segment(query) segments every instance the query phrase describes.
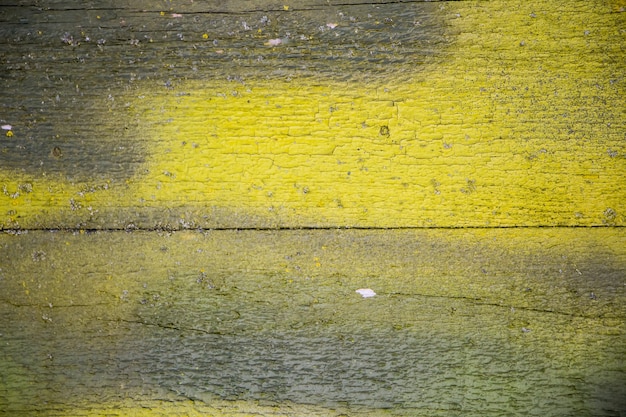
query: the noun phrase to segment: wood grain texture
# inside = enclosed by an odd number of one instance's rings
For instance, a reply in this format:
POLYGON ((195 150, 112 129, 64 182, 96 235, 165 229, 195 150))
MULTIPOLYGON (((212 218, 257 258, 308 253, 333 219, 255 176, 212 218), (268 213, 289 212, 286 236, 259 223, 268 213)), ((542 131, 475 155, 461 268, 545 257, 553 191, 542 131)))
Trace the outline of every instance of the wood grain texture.
POLYGON ((5 64, 1 118, 13 126, 12 136, 1 139, 2 228, 122 228, 371 227, 624 226, 626 163, 624 145, 624 13, 612 2, 573 2, 566 7, 552 3, 413 2, 405 3, 322 6, 319 2, 284 8, 272 6, 248 9, 198 12, 199 5, 172 4, 168 10, 140 4, 127 8, 3 7, 5 41, 1 46, 5 64))
POLYGON ((119 1, 20 1, 0 5, 0 231, 0 318, 0 413, 17 416, 184 415, 384 416, 619 415, 626 413, 626 246, 625 49, 626 3, 620 1, 366 1, 119 1), (369 287, 378 295, 364 300, 355 290, 369 287))
POLYGON ((625 235, 607 228, 588 230, 576 229, 384 231, 244 231, 155 233, 151 232, 100 232, 87 234, 63 232, 31 232, 20 236, 1 235, 0 317, 3 389, 0 393, 0 409, 13 415, 62 414, 73 408, 85 413, 95 403, 115 408, 127 400, 162 413, 187 411, 220 406, 224 415, 237 403, 245 410, 274 406, 285 415, 337 415, 341 414, 390 415, 612 415, 624 411, 626 287, 625 235), (367 300, 354 292, 360 288, 372 288, 378 295, 367 300), (174 401, 162 409, 158 401, 174 401))

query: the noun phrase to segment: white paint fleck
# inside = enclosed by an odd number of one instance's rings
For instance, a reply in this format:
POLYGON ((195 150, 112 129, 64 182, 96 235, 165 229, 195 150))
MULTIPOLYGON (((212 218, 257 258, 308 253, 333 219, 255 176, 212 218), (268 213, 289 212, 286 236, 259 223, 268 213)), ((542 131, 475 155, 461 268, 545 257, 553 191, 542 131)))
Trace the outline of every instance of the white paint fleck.
POLYGON ((276 39, 269 39, 266 45, 271 46, 277 46, 282 44, 282 39, 278 38, 276 39))
POLYGON ((363 289, 358 289, 357 288, 356 293, 360 294, 363 298, 368 298, 373 297, 377 294, 371 289, 367 288, 363 289))
POLYGON ((8 124, 5 124, 1 126, 2 130, 12 130, 12 125, 8 124))

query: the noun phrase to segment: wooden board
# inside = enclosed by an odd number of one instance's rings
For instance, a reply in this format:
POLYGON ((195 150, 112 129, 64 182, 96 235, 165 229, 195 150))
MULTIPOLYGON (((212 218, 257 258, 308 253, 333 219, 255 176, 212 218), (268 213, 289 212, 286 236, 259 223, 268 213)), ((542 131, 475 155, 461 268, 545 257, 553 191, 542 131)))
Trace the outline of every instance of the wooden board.
POLYGON ((3 8, 5 71, 0 119, 14 129, 0 143, 2 228, 123 228, 366 227, 624 226, 626 193, 623 178, 626 173, 623 33, 624 15, 616 2, 530 3, 501 2, 452 2, 331 5, 315 2, 277 7, 275 3, 219 12, 211 6, 184 3, 142 4, 128 8, 124 2, 67 10, 60 2, 40 9, 34 5, 3 8))
POLYGON ((615 415, 626 408, 625 330, 626 302, 626 236, 611 229, 558 229, 494 230, 354 231, 231 231, 158 233, 150 232, 31 232, 19 236, 1 235, 0 299, 2 382, 0 409, 11 415, 45 414, 100 415, 93 408, 132 415, 169 415, 192 412, 235 416, 235 405, 243 415, 389 415, 615 415), (355 290, 370 287, 378 295, 363 299, 355 290))
POLYGON ((0 5, 0 231, 0 346, 0 414, 15 416, 185 415, 382 416, 621 415, 626 413, 626 244, 625 51, 626 3, 622 1, 359 1, 122 1, 79 2, 22 0, 0 5), (362 298, 356 289, 373 289, 375 297, 362 298))

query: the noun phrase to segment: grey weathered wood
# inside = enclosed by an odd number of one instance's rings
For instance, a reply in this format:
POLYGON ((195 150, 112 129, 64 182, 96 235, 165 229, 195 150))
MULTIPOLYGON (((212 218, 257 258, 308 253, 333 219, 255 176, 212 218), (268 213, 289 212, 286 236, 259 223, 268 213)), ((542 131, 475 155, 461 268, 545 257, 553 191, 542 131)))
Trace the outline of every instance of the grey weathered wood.
POLYGON ((0 409, 14 416, 129 398, 145 401, 194 399, 208 404, 222 400, 266 401, 270 404, 305 403, 358 414, 359 410, 393 408, 401 415, 615 415, 625 410, 624 327, 626 308, 624 234, 605 229, 580 230, 547 229, 539 233, 533 230, 455 231, 262 231, 182 232, 172 234, 109 232, 86 234, 32 232, 18 236, 0 235, 0 323, 0 357, 4 390, 0 392, 0 409), (378 293, 373 299, 362 299, 354 290, 369 287, 378 293))

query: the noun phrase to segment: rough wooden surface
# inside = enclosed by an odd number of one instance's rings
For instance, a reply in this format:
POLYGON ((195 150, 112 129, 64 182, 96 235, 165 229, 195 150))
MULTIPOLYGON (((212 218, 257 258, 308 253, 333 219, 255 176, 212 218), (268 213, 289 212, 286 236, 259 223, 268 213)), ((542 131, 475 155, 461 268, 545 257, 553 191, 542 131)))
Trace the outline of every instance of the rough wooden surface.
POLYGON ((616 416, 626 414, 626 242, 625 53, 626 2, 618 1, 392 1, 104 1, 68 5, 67 1, 5 1, 0 8, 0 228, 7 233, 0 236, 0 413, 11 415, 214 415, 218 416, 461 415, 616 416), (371 287, 378 295, 364 300, 354 290, 371 287))
POLYGON ((159 406, 158 401, 172 401, 184 412, 202 407, 228 415, 236 403, 245 413, 266 407, 262 414, 303 415, 375 414, 408 415, 618 415, 625 407, 626 236, 609 229, 530 229, 526 230, 338 231, 253 231, 92 233, 32 232, 19 236, 1 235, 0 315, 3 389, 0 393, 0 409, 11 415, 60 414, 106 404, 113 410, 126 399, 155 413, 173 414, 176 408, 159 406), (365 300, 354 290, 371 287, 378 295, 365 300))
POLYGON ((0 141, 2 228, 96 228, 337 227, 373 227, 624 226, 626 197, 625 116, 624 14, 615 2, 525 2, 501 2, 421 2, 332 6, 321 3, 248 5, 221 13, 209 6, 187 3, 90 5, 70 10, 60 4, 2 7, 2 122, 13 125, 12 135, 0 141))

